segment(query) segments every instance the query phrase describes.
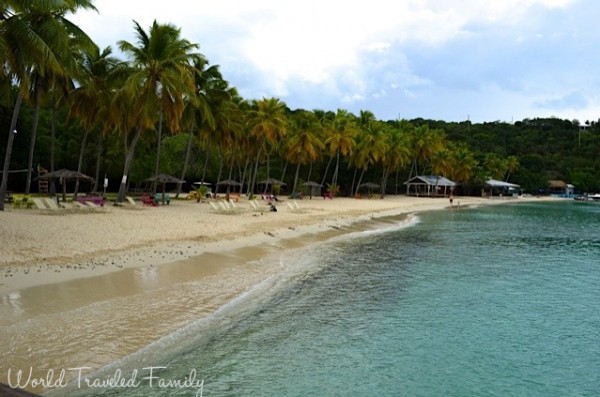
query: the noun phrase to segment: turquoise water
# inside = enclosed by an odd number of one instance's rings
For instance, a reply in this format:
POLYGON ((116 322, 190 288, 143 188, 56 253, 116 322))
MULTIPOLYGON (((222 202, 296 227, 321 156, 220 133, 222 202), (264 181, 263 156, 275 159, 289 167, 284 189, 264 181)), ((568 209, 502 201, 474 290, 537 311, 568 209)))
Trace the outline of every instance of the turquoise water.
POLYGON ((90 396, 545 396, 600 396, 600 205, 570 202, 492 206, 468 210, 421 213, 410 227, 398 225, 383 232, 363 232, 285 254, 277 260, 290 269, 282 279, 274 280, 234 302, 208 322, 201 322, 104 371, 107 375, 122 367, 139 369, 138 386, 102 390, 94 388, 76 394, 90 396), (194 369, 202 385, 157 385, 158 379, 184 381, 194 369), (147 366, 166 366, 156 372, 157 380, 149 387, 147 366))

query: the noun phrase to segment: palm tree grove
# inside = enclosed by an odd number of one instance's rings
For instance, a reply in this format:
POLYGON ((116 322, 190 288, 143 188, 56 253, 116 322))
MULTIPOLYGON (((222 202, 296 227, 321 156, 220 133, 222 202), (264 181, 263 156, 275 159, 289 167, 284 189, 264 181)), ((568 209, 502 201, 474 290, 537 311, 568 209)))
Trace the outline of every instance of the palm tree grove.
MULTIPOLYGON (((354 114, 346 110, 290 109, 280 98, 242 98, 221 73, 200 50, 201 45, 184 38, 176 25, 155 21, 148 27, 132 21, 135 41, 117 41, 118 57, 112 47, 99 48, 90 37, 68 19, 79 10, 95 10, 94 0, 3 0, 0 4, 0 93, 0 151, 3 161, 0 202, 3 211, 8 192, 38 194, 37 176, 40 168, 50 171, 66 168, 94 177, 93 183, 75 183, 74 192, 105 194, 104 180, 108 178, 108 192, 116 193, 115 203, 123 202, 127 194, 140 189, 157 190, 157 185, 144 182, 150 176, 165 173, 187 181, 183 189, 193 189, 192 181, 212 183, 228 179, 243 185, 226 187, 251 195, 265 191, 264 179, 280 181, 277 190, 292 195, 305 191, 308 182, 321 187, 323 192, 351 197, 362 194, 365 181, 378 185, 377 196, 405 193, 404 182, 415 175, 440 175, 458 183, 457 194, 477 196, 488 177, 519 184, 526 193, 544 194, 551 179, 574 184, 577 192, 600 191, 600 145, 597 122, 538 117, 509 123, 497 121, 478 123, 420 119, 378 120, 370 109, 354 114)), ((51 184, 48 194, 55 194, 57 182, 51 184)), ((175 189, 182 191, 181 183, 175 189)))

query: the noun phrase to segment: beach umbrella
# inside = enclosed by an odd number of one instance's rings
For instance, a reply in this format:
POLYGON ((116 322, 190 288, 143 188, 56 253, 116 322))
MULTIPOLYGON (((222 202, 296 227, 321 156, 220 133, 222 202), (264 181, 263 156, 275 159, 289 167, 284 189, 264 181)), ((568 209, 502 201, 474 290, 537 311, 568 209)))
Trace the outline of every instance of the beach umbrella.
POLYGON ((282 186, 286 186, 286 182, 285 184, 283 181, 273 178, 268 178, 266 179, 258 182, 259 186, 260 184, 265 185, 265 189, 264 192, 266 193, 268 189, 269 186, 278 185, 282 186))
POLYGON ((158 174, 146 179, 145 181, 150 182, 162 183, 162 203, 164 206, 165 202, 166 192, 165 187, 167 183, 173 183, 180 184, 185 183, 185 180, 182 180, 173 176, 166 174, 158 174))
POLYGON ((269 178, 262 181, 259 181, 258 184, 273 185, 277 185, 286 186, 286 182, 285 184, 283 181, 273 178, 269 178))
POLYGON ((49 172, 38 177, 37 179, 41 180, 58 181, 62 186, 63 194, 63 201, 66 201, 66 185, 67 181, 86 181, 93 182, 94 180, 93 178, 80 172, 72 170, 64 169, 60 169, 56 171, 49 172))
POLYGON ((313 181, 307 181, 306 183, 305 181, 302 185, 309 188, 309 194, 311 200, 312 198, 312 193, 314 188, 321 188, 323 185, 313 181))
POLYGON ((217 186, 227 186, 228 192, 232 185, 233 186, 242 186, 242 183, 239 182, 232 179, 228 179, 224 180, 217 182, 217 186))
POLYGON ((370 197, 372 189, 379 189, 380 187, 380 185, 372 182, 366 182, 359 185, 359 188, 364 187, 368 189, 368 194, 370 197))

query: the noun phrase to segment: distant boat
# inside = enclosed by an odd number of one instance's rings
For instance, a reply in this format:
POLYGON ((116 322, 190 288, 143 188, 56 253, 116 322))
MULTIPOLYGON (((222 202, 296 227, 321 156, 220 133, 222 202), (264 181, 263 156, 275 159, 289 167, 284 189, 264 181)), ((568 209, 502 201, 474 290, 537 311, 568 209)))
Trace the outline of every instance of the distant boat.
POLYGON ((600 193, 597 193, 593 194, 586 194, 579 196, 575 197, 575 200, 582 201, 600 201, 600 193))

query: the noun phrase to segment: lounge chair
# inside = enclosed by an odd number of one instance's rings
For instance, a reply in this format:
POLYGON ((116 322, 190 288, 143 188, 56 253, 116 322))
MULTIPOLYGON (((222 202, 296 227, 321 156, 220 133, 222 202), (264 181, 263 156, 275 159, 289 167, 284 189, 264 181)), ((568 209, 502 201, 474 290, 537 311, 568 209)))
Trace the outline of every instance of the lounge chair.
POLYGON ((211 201, 208 201, 209 204, 213 210, 217 212, 221 212, 223 210, 221 209, 217 206, 215 202, 211 201))
POLYGON ((32 198, 32 200, 36 208, 43 210, 49 209, 49 208, 46 204, 45 200, 41 198, 32 198))
POLYGON ((133 206, 137 206, 137 204, 134 199, 130 196, 127 196, 125 197, 128 202, 133 206))
POLYGON ((42 199, 45 201, 47 207, 52 210, 57 210, 61 209, 57 203, 53 198, 46 198, 42 199))

